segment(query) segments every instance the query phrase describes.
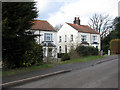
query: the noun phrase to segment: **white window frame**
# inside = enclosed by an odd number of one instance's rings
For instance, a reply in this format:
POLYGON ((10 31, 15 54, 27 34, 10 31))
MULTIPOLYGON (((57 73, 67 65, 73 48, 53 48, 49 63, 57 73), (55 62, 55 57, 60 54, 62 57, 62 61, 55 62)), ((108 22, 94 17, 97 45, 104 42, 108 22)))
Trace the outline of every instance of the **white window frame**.
POLYGON ((87 35, 81 35, 81 40, 82 42, 86 42, 87 40, 87 35))
POLYGON ((62 42, 62 38, 63 37, 59 36, 59 43, 62 42))
POLYGON ((72 33, 70 38, 72 39, 69 41, 73 41, 73 35, 72 33))
POLYGON ((52 34, 50 33, 44 33, 44 41, 52 41, 52 34))
POLYGON ((94 39, 92 39, 94 44, 94 42, 97 42, 97 36, 93 36, 92 38, 94 39))

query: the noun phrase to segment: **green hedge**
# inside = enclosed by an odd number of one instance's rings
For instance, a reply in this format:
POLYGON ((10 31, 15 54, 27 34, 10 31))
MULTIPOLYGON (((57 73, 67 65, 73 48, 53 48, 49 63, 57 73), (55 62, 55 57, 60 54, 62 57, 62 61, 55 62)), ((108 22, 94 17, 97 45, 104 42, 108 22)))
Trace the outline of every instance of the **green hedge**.
POLYGON ((111 53, 116 54, 120 54, 120 46, 119 48, 120 44, 120 39, 114 39, 110 41, 110 47, 111 53))
POLYGON ((94 46, 85 46, 81 45, 77 47, 76 50, 81 57, 84 56, 94 55, 98 55, 98 48, 92 47, 94 46))
POLYGON ((59 53, 57 54, 58 58, 62 58, 62 56, 66 53, 59 53))
POLYGON ((68 53, 64 53, 62 57, 61 56, 61 61, 71 60, 70 59, 70 54, 68 53))

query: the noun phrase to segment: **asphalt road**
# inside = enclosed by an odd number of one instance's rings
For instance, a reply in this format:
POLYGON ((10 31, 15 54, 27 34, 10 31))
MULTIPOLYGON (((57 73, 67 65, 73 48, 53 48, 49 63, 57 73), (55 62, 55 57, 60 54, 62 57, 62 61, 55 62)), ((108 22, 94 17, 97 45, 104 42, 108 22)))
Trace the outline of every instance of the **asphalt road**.
POLYGON ((19 86, 15 86, 14 88, 118 88, 118 59, 114 59, 114 60, 109 61, 98 64, 94 65, 96 66, 91 66, 86 68, 73 70, 70 72, 57 75, 53 76, 52 76, 45 78, 35 81, 24 84, 19 86))

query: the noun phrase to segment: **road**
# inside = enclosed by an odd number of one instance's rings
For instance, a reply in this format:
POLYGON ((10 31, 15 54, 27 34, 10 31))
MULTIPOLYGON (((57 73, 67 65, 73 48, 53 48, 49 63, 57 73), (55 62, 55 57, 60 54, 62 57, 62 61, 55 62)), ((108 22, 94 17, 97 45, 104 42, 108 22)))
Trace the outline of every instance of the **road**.
POLYGON ((118 59, 114 59, 114 60, 109 61, 98 64, 94 65, 96 66, 91 66, 86 68, 73 70, 70 72, 66 73, 53 76, 52 76, 45 78, 35 81, 31 82, 18 86, 12 87, 15 88, 118 88, 118 59))

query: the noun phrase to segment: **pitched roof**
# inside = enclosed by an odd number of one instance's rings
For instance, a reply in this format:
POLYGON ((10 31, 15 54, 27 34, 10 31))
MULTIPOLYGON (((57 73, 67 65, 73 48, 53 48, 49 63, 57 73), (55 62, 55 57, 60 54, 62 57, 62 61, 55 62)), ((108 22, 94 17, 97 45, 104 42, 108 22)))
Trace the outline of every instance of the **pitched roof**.
POLYGON ((88 33, 95 34, 100 34, 98 32, 91 28, 87 25, 80 25, 68 23, 66 23, 75 29, 79 31, 78 32, 88 33))
POLYGON ((35 24, 30 28, 34 30, 49 31, 57 31, 51 26, 53 25, 50 25, 47 21, 43 20, 35 20, 33 23, 35 24))

